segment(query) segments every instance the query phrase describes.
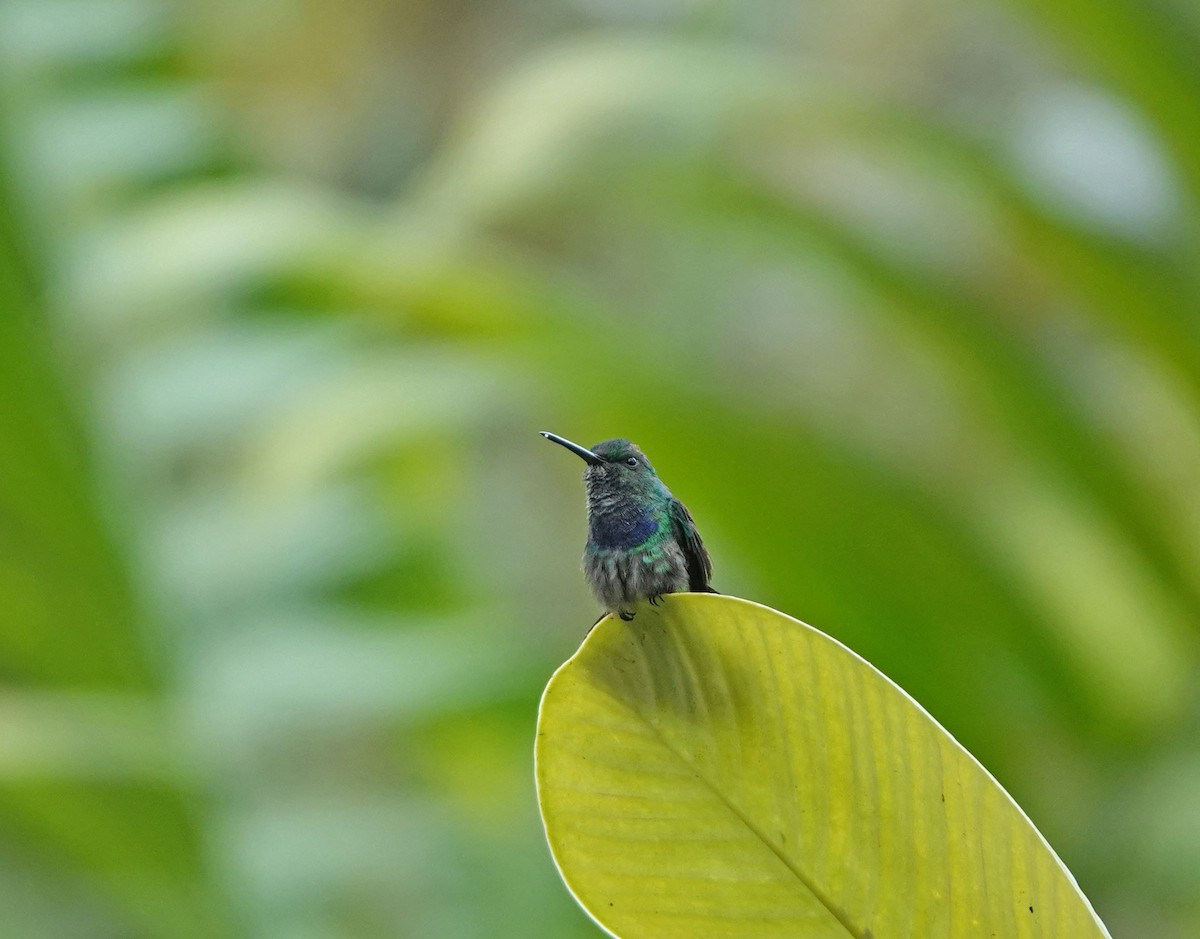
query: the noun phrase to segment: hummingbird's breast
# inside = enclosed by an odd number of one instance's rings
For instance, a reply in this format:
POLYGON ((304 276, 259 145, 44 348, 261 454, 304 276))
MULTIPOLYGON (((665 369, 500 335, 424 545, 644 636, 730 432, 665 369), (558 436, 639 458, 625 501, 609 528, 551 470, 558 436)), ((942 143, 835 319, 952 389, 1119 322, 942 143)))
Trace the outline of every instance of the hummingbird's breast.
POLYGON ((687 589, 688 577, 684 555, 676 539, 671 536, 669 518, 656 516, 652 509, 643 508, 635 512, 616 514, 606 513, 592 516, 589 527, 589 536, 583 559, 583 567, 588 584, 599 601, 608 610, 627 609, 639 600, 687 589))
POLYGON ((632 550, 659 536, 667 534, 664 529, 669 525, 667 510, 670 496, 664 486, 655 479, 649 485, 629 486, 610 473, 586 474, 589 540, 592 547, 605 551, 632 550))

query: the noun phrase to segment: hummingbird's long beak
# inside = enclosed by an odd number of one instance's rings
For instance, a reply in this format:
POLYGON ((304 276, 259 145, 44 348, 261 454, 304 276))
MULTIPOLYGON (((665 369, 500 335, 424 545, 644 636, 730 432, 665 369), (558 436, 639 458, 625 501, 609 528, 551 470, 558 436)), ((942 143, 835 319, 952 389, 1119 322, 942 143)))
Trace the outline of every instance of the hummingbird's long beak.
POLYGON ((548 432, 540 432, 541 436, 564 447, 579 456, 586 462, 591 465, 596 465, 603 464, 605 460, 586 448, 555 434, 548 432))

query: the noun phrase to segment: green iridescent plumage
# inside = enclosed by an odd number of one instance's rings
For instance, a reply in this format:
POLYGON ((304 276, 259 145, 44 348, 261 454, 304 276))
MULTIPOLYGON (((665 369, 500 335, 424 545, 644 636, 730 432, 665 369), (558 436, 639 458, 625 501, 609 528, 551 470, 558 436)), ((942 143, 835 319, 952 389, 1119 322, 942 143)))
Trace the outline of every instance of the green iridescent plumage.
POLYGON ((592 590, 605 609, 631 620, 634 606, 640 599, 656 603, 663 594, 675 592, 710 592, 711 562, 688 509, 667 489, 642 451, 626 439, 602 441, 590 450, 545 431, 542 435, 576 453, 588 464, 583 475, 587 491, 589 531, 583 558, 584 573, 592 590))

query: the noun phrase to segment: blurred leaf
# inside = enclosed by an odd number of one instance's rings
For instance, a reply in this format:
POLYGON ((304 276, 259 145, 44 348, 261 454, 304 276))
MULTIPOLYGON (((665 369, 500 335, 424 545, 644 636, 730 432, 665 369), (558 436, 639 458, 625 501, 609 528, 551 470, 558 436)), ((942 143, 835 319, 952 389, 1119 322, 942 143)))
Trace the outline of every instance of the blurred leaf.
POLYGON ((0 783, 36 779, 122 780, 178 782, 185 765, 173 736, 163 719, 161 701, 131 696, 0 691, 0 783))
POLYGON ((322 191, 276 181, 242 179, 232 181, 189 183, 167 190, 162 197, 89 226, 71 239, 72 256, 58 286, 72 322, 85 339, 125 339, 132 343, 154 334, 146 327, 216 318, 228 312, 224 303, 271 277, 286 264, 303 265, 306 258, 337 245, 356 219, 342 200, 322 191))
POLYGON ((0 164, 0 309, 0 454, 0 594, 0 606, 10 612, 0 622, 0 645, 7 674, 53 681, 146 685, 150 679, 147 664, 137 648, 132 595, 123 569, 103 525, 92 487, 95 470, 82 442, 80 426, 38 331, 41 316, 34 270, 18 233, 18 210, 6 197, 4 169, 0 164))
POLYGON ((102 890, 120 915, 126 935, 148 939, 212 939, 236 934, 222 898, 214 890, 199 849, 196 821, 173 784, 130 784, 119 781, 80 785, 72 779, 40 778, 0 785, 0 814, 9 820, 10 826, 51 854, 60 868, 88 888, 102 890))
POLYGON ((421 182, 417 195, 456 220, 476 221, 515 211, 526 211, 563 187, 586 181, 590 172, 612 169, 651 150, 678 156, 725 141, 732 127, 749 122, 761 112, 773 114, 814 96, 824 85, 814 74, 802 85, 770 58, 724 43, 610 35, 566 42, 534 59, 480 99, 421 182))
POLYGON ((67 63, 73 65, 112 62, 139 55, 164 41, 169 13, 167 8, 150 0, 109 0, 99 3, 94 0, 6 0, 0 7, 0 59, 7 69, 55 71, 67 63))
POLYGON ((643 605, 631 625, 606 618, 548 684, 539 715, 536 751, 538 791, 550 844, 565 881, 584 908, 618 936, 901 936, 1108 936, 1061 862, 996 781, 907 695, 871 666, 828 637, 773 610, 735 598, 689 594, 670 596, 659 610, 643 605))
POLYGON ((223 766, 260 757, 266 747, 303 746, 317 736, 354 733, 359 728, 408 724, 480 701, 492 701, 519 681, 524 688, 525 668, 506 642, 472 635, 461 622, 421 627, 392 618, 372 621, 348 610, 277 610, 271 618, 239 618, 222 641, 211 641, 194 666, 191 693, 197 727, 208 741, 211 761, 223 766))
MULTIPOLYGON (((73 686, 97 690, 145 693, 158 682, 143 649, 137 602, 98 501, 96 472, 65 386, 51 366, 39 327, 44 323, 35 269, 17 235, 16 214, 0 165, 0 330, 0 556, 0 639, 6 679, 19 686, 40 689, 73 686)), ((226 935, 230 925, 203 872, 196 829, 175 780, 163 781, 174 756, 157 748, 166 732, 142 736, 164 716, 161 698, 144 698, 132 707, 96 699, 84 708, 64 697, 8 697, 3 746, 11 749, 0 779, 0 814, 7 826, 33 840, 75 878, 103 889, 121 911, 130 935, 194 939, 226 935)))
POLYGON ((1083 5, 1066 0, 1009 0, 1029 9, 1030 14, 1050 24, 1070 48, 1097 69, 1120 93, 1137 102, 1145 114, 1153 120, 1188 179, 1193 211, 1200 203, 1200 45, 1195 34, 1171 16, 1165 5, 1127 0, 1097 0, 1083 5))

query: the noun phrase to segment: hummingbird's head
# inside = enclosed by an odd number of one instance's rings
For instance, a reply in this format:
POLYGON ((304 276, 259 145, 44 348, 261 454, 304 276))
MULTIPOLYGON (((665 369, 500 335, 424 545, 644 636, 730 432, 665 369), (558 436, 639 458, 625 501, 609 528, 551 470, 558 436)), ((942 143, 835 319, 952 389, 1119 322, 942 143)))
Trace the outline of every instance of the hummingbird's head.
POLYGON ((610 496, 618 494, 646 498, 667 492, 651 463, 637 446, 628 440, 620 438, 603 441, 588 449, 551 433, 542 432, 542 436, 574 452, 588 464, 584 472, 584 479, 590 496, 610 496))

